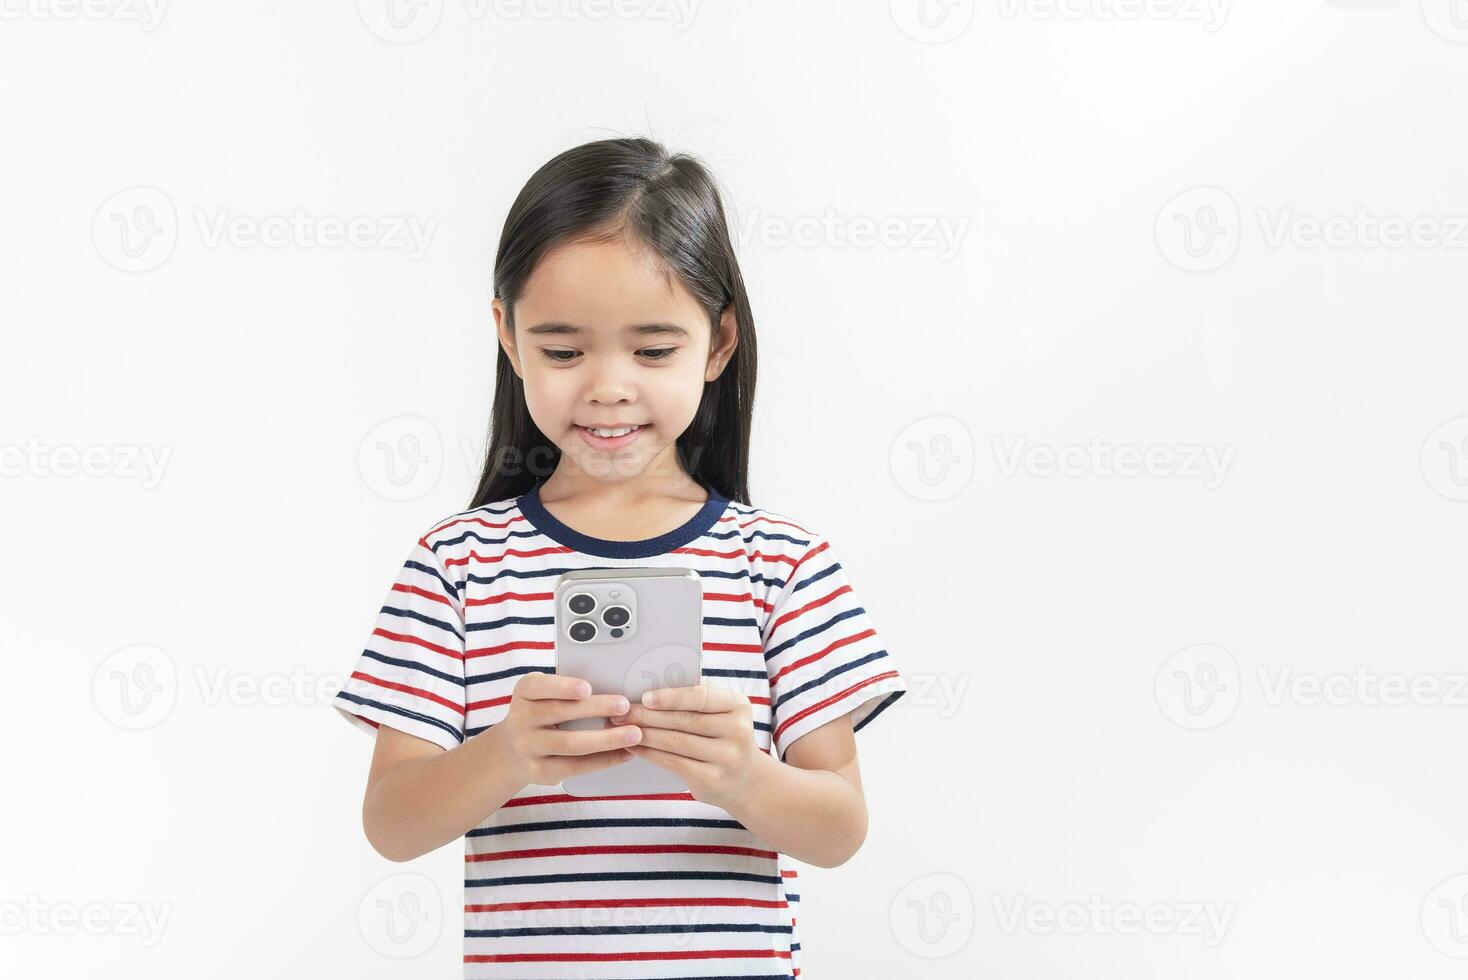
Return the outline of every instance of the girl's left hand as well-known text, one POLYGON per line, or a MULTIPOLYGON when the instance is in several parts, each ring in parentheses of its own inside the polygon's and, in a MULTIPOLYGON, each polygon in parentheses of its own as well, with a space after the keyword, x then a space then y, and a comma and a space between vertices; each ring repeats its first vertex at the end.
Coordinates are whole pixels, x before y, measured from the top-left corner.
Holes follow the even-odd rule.
POLYGON ((636 725, 642 729, 642 741, 627 748, 634 754, 679 775, 688 783, 693 798, 720 808, 742 796, 754 772, 761 751, 755 744, 751 705, 746 695, 726 688, 701 684, 687 687, 657 689, 644 696, 644 704, 633 704, 625 715, 611 717, 611 723, 636 725))

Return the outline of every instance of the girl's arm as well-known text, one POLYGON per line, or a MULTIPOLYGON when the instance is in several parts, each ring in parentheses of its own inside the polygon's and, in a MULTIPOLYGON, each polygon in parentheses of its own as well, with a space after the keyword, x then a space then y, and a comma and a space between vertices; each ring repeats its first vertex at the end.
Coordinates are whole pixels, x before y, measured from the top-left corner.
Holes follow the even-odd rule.
POLYGON ((363 829, 370 843, 383 857, 396 862, 409 861, 463 836, 520 791, 525 784, 514 772, 520 767, 511 765, 500 728, 494 726, 447 751, 437 744, 383 725, 378 730, 362 811, 363 829))
POLYGON ((783 853, 816 867, 831 868, 845 863, 861 848, 867 833, 868 815, 860 780, 854 735, 849 713, 803 735, 788 748, 784 762, 756 750, 751 775, 744 793, 725 804, 725 809, 755 835, 783 853))

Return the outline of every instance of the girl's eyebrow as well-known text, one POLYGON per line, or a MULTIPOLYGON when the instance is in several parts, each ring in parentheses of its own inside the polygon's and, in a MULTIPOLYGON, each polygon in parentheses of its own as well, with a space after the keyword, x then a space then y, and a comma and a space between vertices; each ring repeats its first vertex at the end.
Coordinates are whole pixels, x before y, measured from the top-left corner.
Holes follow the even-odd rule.
MULTIPOLYGON (((628 332, 640 335, 657 334, 668 334, 688 337, 688 331, 682 327, 671 323, 655 322, 651 323, 629 325, 624 329, 628 332)), ((533 335, 574 335, 586 332, 585 328, 566 323, 556 322, 547 322, 528 327, 527 333, 533 335)))

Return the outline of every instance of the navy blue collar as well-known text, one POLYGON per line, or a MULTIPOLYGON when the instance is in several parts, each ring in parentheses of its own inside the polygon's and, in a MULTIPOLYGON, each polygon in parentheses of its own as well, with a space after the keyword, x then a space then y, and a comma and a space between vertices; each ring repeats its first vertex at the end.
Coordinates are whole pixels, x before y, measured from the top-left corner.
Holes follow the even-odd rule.
POLYGON ((707 484, 702 484, 708 495, 708 500, 695 515, 678 528, 652 538, 626 541, 603 539, 577 531, 551 515, 540 500, 540 482, 516 499, 517 505, 527 520, 541 533, 560 544, 590 555, 607 558, 646 558, 663 554, 694 541, 715 525, 727 508, 729 501, 707 484))

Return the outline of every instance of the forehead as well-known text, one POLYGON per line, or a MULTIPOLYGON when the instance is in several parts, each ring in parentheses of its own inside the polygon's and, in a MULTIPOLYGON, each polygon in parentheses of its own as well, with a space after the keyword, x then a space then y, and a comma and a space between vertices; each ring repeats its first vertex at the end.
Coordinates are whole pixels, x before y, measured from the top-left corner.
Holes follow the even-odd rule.
POLYGON ((622 237, 606 241, 579 241, 563 243, 548 251, 539 261, 517 304, 517 322, 527 327, 549 321, 573 324, 592 332, 620 331, 630 324, 662 321, 678 323, 690 330, 708 319, 701 306, 680 280, 650 250, 633 248, 622 237))

